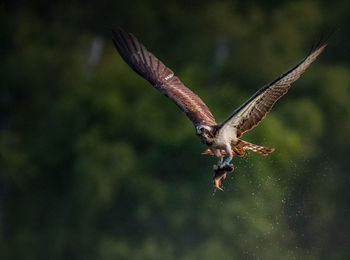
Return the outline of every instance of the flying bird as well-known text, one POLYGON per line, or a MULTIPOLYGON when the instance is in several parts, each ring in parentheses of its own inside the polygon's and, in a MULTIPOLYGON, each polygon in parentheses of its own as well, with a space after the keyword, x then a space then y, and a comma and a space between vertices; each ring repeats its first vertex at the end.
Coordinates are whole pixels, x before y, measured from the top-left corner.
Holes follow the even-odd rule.
POLYGON ((328 43, 321 43, 314 47, 305 58, 292 68, 270 83, 262 87, 255 93, 244 103, 235 110, 231 116, 221 123, 218 124, 207 106, 201 99, 201 98, 184 85, 178 77, 174 75, 174 72, 166 66, 155 56, 150 52, 137 40, 135 36, 119 28, 113 31, 113 41, 118 52, 125 61, 135 72, 148 81, 158 90, 173 101, 186 115, 194 123, 196 134, 207 147, 203 154, 209 154, 214 155, 219 158, 218 164, 214 166, 214 184, 216 188, 220 189, 221 179, 226 177, 226 172, 233 171, 233 165, 230 163, 234 155, 242 156, 249 150, 264 155, 271 153, 274 149, 253 144, 241 139, 243 133, 255 128, 271 109, 278 99, 285 95, 290 87, 322 52, 328 43))

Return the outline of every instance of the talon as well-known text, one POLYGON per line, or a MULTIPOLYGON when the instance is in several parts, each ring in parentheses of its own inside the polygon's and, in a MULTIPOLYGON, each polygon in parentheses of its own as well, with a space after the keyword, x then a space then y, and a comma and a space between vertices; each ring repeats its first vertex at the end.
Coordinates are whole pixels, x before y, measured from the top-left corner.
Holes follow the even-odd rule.
POLYGON ((233 158, 227 157, 225 161, 225 164, 230 164, 230 163, 232 159, 233 158))
POLYGON ((220 168, 221 168, 224 163, 222 157, 218 162, 217 166, 220 168))
POLYGON ((207 149, 203 152, 201 153, 204 154, 214 155, 214 154, 209 148, 207 149))
POLYGON ((234 168, 233 164, 231 164, 226 162, 224 163, 218 167, 221 171, 230 172, 231 172, 235 169, 234 168))

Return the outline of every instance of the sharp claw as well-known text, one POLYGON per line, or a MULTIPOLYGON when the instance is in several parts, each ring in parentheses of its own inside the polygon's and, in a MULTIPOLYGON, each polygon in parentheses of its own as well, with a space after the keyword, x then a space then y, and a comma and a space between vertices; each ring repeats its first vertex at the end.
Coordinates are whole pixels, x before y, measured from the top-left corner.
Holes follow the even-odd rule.
POLYGON ((220 172, 220 170, 223 171, 227 172, 231 172, 235 169, 234 168, 233 164, 227 163, 226 162, 218 167, 220 172))
POLYGON ((233 159, 229 157, 227 157, 224 163, 226 164, 230 164, 231 160, 233 159))
POLYGON ((208 148, 209 149, 207 149, 203 152, 201 153, 203 154, 207 154, 214 155, 212 151, 208 148))

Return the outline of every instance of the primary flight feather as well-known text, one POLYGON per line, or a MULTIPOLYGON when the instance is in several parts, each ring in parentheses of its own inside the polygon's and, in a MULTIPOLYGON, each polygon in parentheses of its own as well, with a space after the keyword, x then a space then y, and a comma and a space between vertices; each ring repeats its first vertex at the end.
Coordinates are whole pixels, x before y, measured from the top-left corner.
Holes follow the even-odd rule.
POLYGON ((181 82, 179 78, 175 76, 173 71, 167 67, 157 58, 144 47, 132 34, 124 32, 122 29, 113 30, 113 41, 120 55, 133 70, 152 84, 157 89, 169 98, 174 101, 193 123, 196 129, 196 133, 209 148, 203 153, 212 154, 219 158, 219 164, 214 168, 216 173, 214 179, 215 186, 220 189, 221 178, 225 178, 227 169, 233 171, 233 167, 230 163, 234 155, 243 156, 248 149, 259 153, 265 155, 274 151, 274 149, 256 145, 239 139, 243 133, 250 130, 259 124, 259 123, 271 109, 278 99, 285 95, 291 86, 319 55, 327 45, 327 43, 320 44, 311 50, 308 56, 291 69, 270 83, 264 86, 260 89, 243 104, 238 108, 234 112, 229 118, 220 124, 217 124, 214 117, 204 102, 194 93, 181 82), (222 160, 227 156, 226 161, 222 160))

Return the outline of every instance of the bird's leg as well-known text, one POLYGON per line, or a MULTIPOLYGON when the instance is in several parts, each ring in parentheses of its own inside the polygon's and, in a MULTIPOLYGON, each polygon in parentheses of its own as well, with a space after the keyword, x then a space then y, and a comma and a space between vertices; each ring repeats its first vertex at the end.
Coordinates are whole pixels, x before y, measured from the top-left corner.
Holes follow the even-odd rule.
POLYGON ((221 167, 221 166, 223 163, 223 157, 224 157, 221 153, 220 149, 212 149, 212 151, 217 158, 218 156, 219 160, 217 166, 220 167, 221 167))
POLYGON ((232 159, 233 158, 229 156, 225 159, 224 164, 230 164, 230 163, 232 159))
POLYGON ((218 162, 218 167, 221 167, 223 165, 223 161, 224 157, 223 156, 221 157, 220 158, 218 162))
POLYGON ((225 149, 226 153, 227 156, 228 154, 228 157, 227 157, 222 165, 223 166, 232 166, 232 164, 230 164, 231 161, 233 157, 233 153, 231 149, 231 146, 229 145, 227 145, 225 149))

